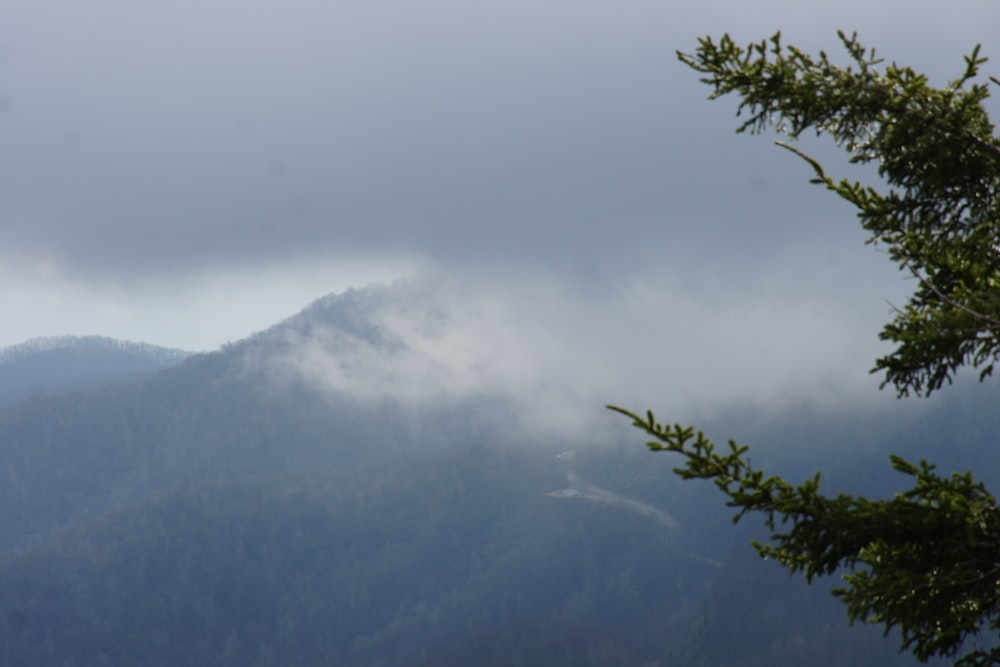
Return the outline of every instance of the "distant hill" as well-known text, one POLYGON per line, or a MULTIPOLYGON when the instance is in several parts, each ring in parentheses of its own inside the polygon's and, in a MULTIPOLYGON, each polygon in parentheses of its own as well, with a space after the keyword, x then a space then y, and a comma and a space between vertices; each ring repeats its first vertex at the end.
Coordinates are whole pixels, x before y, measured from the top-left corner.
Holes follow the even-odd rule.
POLYGON ((29 396, 52 395, 71 390, 148 377, 161 370, 175 365, 192 354, 185 351, 97 336, 62 336, 31 339, 23 343, 0 349, 0 405, 7 405, 29 396))
MULTIPOLYGON (((394 313, 422 306, 394 287, 328 296, 271 329, 212 353, 191 356, 128 386, 113 383, 23 402, 0 412, 0 664, 163 667, 177 665, 303 666, 712 665, 835 667, 914 664, 874 628, 850 628, 835 600, 757 558, 747 541, 762 534, 750 524, 735 528, 712 486, 676 480, 669 456, 648 454, 630 432, 617 444, 525 437, 508 397, 478 391, 425 402, 374 393, 367 378, 379 364, 417 358, 405 335, 386 325, 394 313), (335 383, 320 383, 325 372, 341 375, 335 383)), ((845 481, 890 494, 894 484, 883 454, 845 445, 866 427, 855 419, 796 413, 797 432, 812 435, 804 450, 793 450, 778 418, 756 437, 775 441, 775 451, 802 452, 805 462, 783 454, 777 473, 828 465, 845 481)), ((934 458, 943 431, 966 449, 972 463, 990 460, 987 443, 997 428, 988 399, 953 419, 932 414, 894 440, 934 458)), ((447 333, 448 319, 429 311, 424 318, 447 333)), ((754 462, 771 466, 764 451, 754 462)))

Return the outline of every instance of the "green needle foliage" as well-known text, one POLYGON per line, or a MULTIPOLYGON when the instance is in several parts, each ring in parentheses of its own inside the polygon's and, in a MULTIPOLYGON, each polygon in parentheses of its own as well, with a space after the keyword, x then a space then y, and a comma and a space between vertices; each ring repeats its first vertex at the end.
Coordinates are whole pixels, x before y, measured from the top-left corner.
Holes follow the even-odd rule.
POLYGON ((903 395, 912 391, 929 394, 951 380, 956 369, 970 362, 988 376, 1000 352, 1000 224, 1000 145, 983 104, 989 96, 988 84, 974 83, 984 62, 978 47, 966 58, 963 75, 943 88, 930 87, 926 76, 893 64, 880 69, 882 61, 859 44, 855 36, 839 35, 853 65, 843 68, 834 65, 824 52, 815 58, 792 46, 782 46, 779 32, 769 40, 740 48, 726 35, 717 43, 703 38, 695 55, 678 54, 681 61, 704 75, 702 81, 713 88, 711 99, 734 93, 740 98, 738 115, 748 114, 737 131, 757 133, 773 128, 793 141, 809 130, 828 136, 849 153, 852 164, 875 163, 885 187, 881 189, 845 179, 837 181, 827 175, 821 165, 789 144, 780 144, 807 160, 816 172, 815 180, 857 207, 860 223, 871 235, 869 242, 886 246, 889 257, 902 269, 916 275, 920 285, 907 304, 885 328, 880 336, 899 345, 895 352, 877 361, 875 369, 903 395))
MULTIPOLYGON (((753 542, 759 553, 812 580, 815 576, 843 573, 845 585, 833 592, 846 603, 850 620, 884 624, 886 631, 899 627, 904 647, 922 660, 937 655, 956 656, 965 638, 986 626, 998 628, 1000 612, 1000 513, 993 496, 967 473, 941 478, 926 461, 915 465, 893 455, 892 467, 916 480, 913 488, 886 501, 841 494, 831 498, 820 494, 820 474, 796 486, 752 467, 747 456, 748 447, 731 440, 724 452, 693 427, 658 423, 651 412, 644 417, 614 406, 654 439, 647 444, 651 450, 675 452, 685 457, 685 464, 674 471, 684 479, 710 479, 728 497, 727 504, 738 509, 734 522, 751 512, 761 512, 771 533, 771 543, 753 542)), ((970 652, 957 663, 963 666, 1000 664, 1000 650, 970 652)))
MULTIPOLYGON (((966 59, 963 74, 943 88, 932 87, 925 76, 905 67, 886 65, 852 35, 839 34, 850 64, 838 67, 822 51, 815 57, 781 42, 780 34, 742 48, 728 36, 701 39, 695 54, 677 53, 681 61, 701 74, 715 98, 734 93, 739 99, 740 132, 775 131, 793 142, 808 131, 831 137, 855 164, 875 163, 879 179, 876 185, 829 177, 821 164, 788 142, 777 143, 805 160, 816 173, 813 180, 854 205, 861 224, 901 269, 917 278, 917 288, 879 335, 895 344, 895 351, 877 360, 874 369, 901 395, 934 393, 967 364, 979 370, 980 380, 990 375, 1000 354, 1000 143, 984 107, 990 84, 977 81, 984 62, 977 46, 966 59)), ((913 488, 888 500, 820 493, 820 474, 796 486, 751 467, 747 447, 732 441, 722 451, 695 428, 658 423, 651 411, 643 416, 611 405, 651 437, 650 450, 679 453, 685 462, 674 471, 684 479, 711 479, 737 511, 734 522, 753 512, 761 513, 771 534, 770 543, 754 543, 760 554, 807 578, 841 573, 845 584, 833 592, 845 602, 850 619, 899 629, 903 648, 923 661, 935 656, 956 657, 958 666, 1000 665, 1000 647, 963 651, 967 639, 987 629, 1000 630, 1000 511, 994 497, 968 474, 938 475, 933 465, 890 457, 894 470, 913 478, 913 488)))

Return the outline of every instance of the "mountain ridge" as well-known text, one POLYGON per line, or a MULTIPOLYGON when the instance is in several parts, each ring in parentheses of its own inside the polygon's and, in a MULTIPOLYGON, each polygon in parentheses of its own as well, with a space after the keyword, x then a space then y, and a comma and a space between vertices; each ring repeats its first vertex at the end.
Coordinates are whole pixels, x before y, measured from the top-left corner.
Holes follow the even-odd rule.
MULTIPOLYGON (((581 442, 572 436, 524 438, 515 406, 491 387, 415 402, 394 394, 352 395, 371 363, 395 363, 412 351, 398 318, 421 325, 419 342, 447 333, 454 320, 404 289, 377 288, 325 296, 267 330, 210 353, 200 354, 126 385, 113 383, 20 403, 0 413, 0 664, 136 665, 369 666, 724 664, 830 667, 892 664, 895 646, 875 629, 848 629, 841 608, 822 591, 788 581, 783 571, 759 565, 747 540, 765 537, 746 524, 734 530, 713 489, 676 480, 669 456, 648 454, 630 431, 608 442, 581 442), (332 392, 284 361, 316 350, 336 364, 357 366, 332 392)), ((838 423, 831 430, 806 413, 814 438, 808 445, 828 461, 843 455, 842 437, 861 425, 838 423)), ((993 424, 969 420, 943 426, 976 444, 993 424)), ((865 465, 872 489, 886 489, 880 467, 865 465)))
POLYGON ((174 366, 195 354, 182 350, 100 336, 55 336, 35 338, 0 349, 0 406, 8 406, 31 397, 60 395, 67 392, 119 383, 136 381, 147 378, 164 369, 174 366))
POLYGON ((57 350, 78 347, 88 347, 122 352, 145 358, 162 365, 171 365, 197 353, 175 348, 164 347, 142 342, 138 342, 97 335, 82 336, 68 335, 35 337, 19 343, 0 348, 0 367, 24 358, 57 350))

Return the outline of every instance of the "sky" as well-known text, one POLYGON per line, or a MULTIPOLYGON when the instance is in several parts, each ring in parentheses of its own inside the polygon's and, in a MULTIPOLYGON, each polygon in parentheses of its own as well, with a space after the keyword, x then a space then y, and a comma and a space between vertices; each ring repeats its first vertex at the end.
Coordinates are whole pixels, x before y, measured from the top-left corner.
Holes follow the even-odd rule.
POLYGON ((788 43, 836 52, 836 29, 853 31, 887 58, 927 71, 938 84, 959 74, 963 56, 977 43, 1000 64, 1000 4, 991 0, 844 2, 706 0, 685 5, 649 0, 506 0, 502 2, 329 0, 6 0, 0 7, 0 347, 39 336, 96 334, 192 350, 209 350, 266 328, 328 292, 403 279, 437 294, 461 314, 489 312, 490 336, 471 328, 467 354, 499 368, 531 367, 604 386, 653 390, 672 369, 704 377, 692 395, 709 395, 731 384, 738 395, 828 387, 848 393, 878 388, 866 371, 881 350, 876 333, 912 287, 865 239, 848 206, 808 183, 807 167, 764 137, 736 135, 733 101, 706 101, 707 91, 674 55, 695 48, 698 36, 730 33, 741 43, 781 31, 788 43), (507 350, 496 339, 523 342, 507 350))

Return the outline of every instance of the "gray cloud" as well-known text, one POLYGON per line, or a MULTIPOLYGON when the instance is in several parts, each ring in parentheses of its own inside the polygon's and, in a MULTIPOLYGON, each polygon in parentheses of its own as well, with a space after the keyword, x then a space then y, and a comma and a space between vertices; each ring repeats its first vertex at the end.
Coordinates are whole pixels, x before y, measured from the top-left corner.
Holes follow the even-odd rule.
POLYGON ((698 419, 735 406, 787 410, 806 404, 836 410, 849 406, 859 413, 885 406, 893 397, 877 393, 878 380, 865 373, 881 348, 873 332, 860 340, 855 333, 883 317, 888 307, 865 302, 863 285, 846 281, 840 294, 818 292, 814 285, 751 281, 734 290, 730 285, 708 285, 693 289, 667 270, 609 285, 602 293, 582 292, 579 286, 544 273, 507 276, 505 282, 431 273, 396 285, 366 300, 366 317, 380 332, 376 339, 335 325, 288 334, 288 351, 271 370, 303 378, 335 395, 378 403, 389 398, 409 407, 439 407, 477 396, 506 397, 516 406, 517 426, 536 436, 589 440, 609 435, 608 425, 621 426, 600 409, 608 402, 636 408, 655 407, 667 419, 698 419))
MULTIPOLYGON (((337 367, 323 338, 301 341, 301 367, 334 390, 346 381, 363 394, 447 399, 483 386, 517 397, 539 426, 554 415, 588 429, 607 400, 677 411, 679 418, 723 403, 870 400, 878 381, 865 373, 880 350, 875 332, 909 287, 864 241, 849 208, 808 183, 807 167, 760 137, 735 136, 732 101, 706 102, 707 90, 674 57, 674 49, 694 49, 698 36, 729 31, 739 40, 761 39, 780 27, 789 42, 836 51, 835 28, 855 29, 886 56, 928 70, 939 81, 958 73, 963 55, 978 41, 992 55, 1000 4, 981 2, 955 8, 931 2, 703 2, 682 8, 658 1, 512 0, 503 3, 269 0, 139 3, 128 0, 9 0, 0 14, 0 345, 40 335, 100 334, 202 350, 266 327, 327 291, 414 274, 413 300, 447 316, 437 330, 415 309, 378 315, 407 345, 393 352, 356 347, 353 367, 337 367)), ((839 164, 828 146, 816 154, 839 164)))
POLYGON ((44 256, 78 275, 129 276, 188 271, 224 263, 411 252, 446 265, 492 261, 590 269, 626 265, 636 246, 650 248, 731 240, 733 248, 715 248, 727 261, 774 245, 776 236, 813 234, 801 220, 814 215, 824 225, 843 212, 802 188, 776 190, 776 184, 806 178, 801 166, 760 142, 732 138, 731 105, 707 103, 693 75, 673 61, 674 48, 693 48, 697 35, 731 30, 753 39, 781 26, 792 41, 831 44, 836 21, 859 26, 885 51, 957 71, 959 56, 1000 11, 985 5, 969 8, 983 17, 950 18, 955 12, 907 4, 908 29, 901 37, 895 11, 852 2, 832 10, 792 3, 756 3, 752 12, 729 3, 709 3, 680 12, 661 3, 512 2, 493 5, 463 3, 174 2, 157 6, 102 0, 93 3, 21 2, 8 7, 0 36, 10 55, 0 66, 0 91, 11 104, 1 119, 4 145, 0 158, 0 244, 8 252, 44 256))

